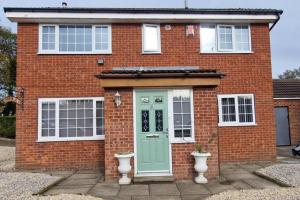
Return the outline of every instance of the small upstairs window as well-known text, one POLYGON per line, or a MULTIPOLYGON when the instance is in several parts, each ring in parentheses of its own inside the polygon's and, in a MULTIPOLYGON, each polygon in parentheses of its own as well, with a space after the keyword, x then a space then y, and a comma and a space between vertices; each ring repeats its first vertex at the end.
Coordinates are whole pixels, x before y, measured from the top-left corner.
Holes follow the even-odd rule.
POLYGON ((143 39, 142 37, 143 43, 143 53, 161 53, 161 49, 160 30, 160 25, 148 24, 144 24, 142 29, 142 33, 143 39))
POLYGON ((39 36, 39 53, 44 54, 50 53, 53 54, 111 54, 111 25, 40 25, 39 36))
POLYGON ((200 30, 200 38, 201 52, 204 53, 251 53, 251 44, 250 25, 230 25, 202 24, 200 30))

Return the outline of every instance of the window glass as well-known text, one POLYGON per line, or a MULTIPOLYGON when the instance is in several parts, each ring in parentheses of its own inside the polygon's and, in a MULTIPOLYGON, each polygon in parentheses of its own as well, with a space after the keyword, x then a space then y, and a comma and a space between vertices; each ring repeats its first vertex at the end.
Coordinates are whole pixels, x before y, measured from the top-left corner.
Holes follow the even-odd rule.
POLYGON ((201 38, 200 42, 201 44, 201 50, 205 52, 212 52, 216 51, 216 32, 215 25, 204 25, 202 26, 201 27, 201 34, 200 32, 201 38))
POLYGON ((55 102, 45 102, 43 103, 42 104, 42 112, 41 110, 42 115, 41 132, 42 137, 55 136, 55 102))
POLYGON ((160 36, 159 31, 160 26, 158 25, 144 25, 143 28, 143 45, 144 51, 156 51, 156 52, 160 51, 160 36))
POLYGON ((41 131, 41 137, 55 136, 57 138, 69 138, 92 137, 98 135, 104 135, 104 112, 103 101, 92 99, 72 99, 68 100, 60 99, 50 101, 42 101, 41 106, 41 131), (58 110, 56 110, 56 102, 57 104, 58 110), (58 117, 55 116, 57 111, 58 117))
POLYGON ((95 49, 98 50, 109 50, 109 44, 108 27, 106 26, 97 26, 95 29, 95 40, 96 44, 95 49))
POLYGON ((55 26, 42 26, 42 50, 55 50, 55 26))
POLYGON ((90 25, 60 25, 59 28, 59 50, 62 51, 67 51, 71 52, 74 51, 81 52, 88 51, 92 51, 92 26, 90 25))
POLYGON ((222 98, 222 116, 223 122, 229 122, 236 121, 235 106, 235 99, 233 98, 222 98))
POLYGON ((191 137, 192 135, 192 125, 191 118, 192 120, 191 105, 191 100, 190 91, 188 90, 174 90, 173 93, 173 111, 174 117, 173 115, 174 123, 174 138, 191 137))
POLYGON ((219 42, 219 50, 232 50, 233 48, 233 34, 232 27, 230 26, 219 26, 219 33, 218 31, 219 38, 218 36, 219 42))
POLYGON ((253 122, 253 117, 252 102, 252 98, 250 97, 238 97, 239 116, 239 120, 241 123, 246 122, 253 122))
POLYGON ((235 46, 236 44, 236 50, 239 51, 250 51, 249 27, 247 26, 235 26, 235 37, 236 41, 235 46))
POLYGON ((230 97, 226 97, 226 94, 223 98, 222 96, 219 101, 220 111, 219 115, 221 115, 219 119, 220 119, 220 123, 224 123, 235 124, 255 123, 254 111, 253 106, 254 108, 253 96, 251 95, 230 95, 230 97))

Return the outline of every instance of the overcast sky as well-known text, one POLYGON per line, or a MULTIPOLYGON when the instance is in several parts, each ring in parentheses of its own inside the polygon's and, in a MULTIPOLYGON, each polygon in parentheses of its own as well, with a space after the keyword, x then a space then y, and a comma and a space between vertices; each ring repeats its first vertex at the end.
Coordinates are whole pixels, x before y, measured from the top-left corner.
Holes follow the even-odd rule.
MULTIPOLYGON (((275 78, 280 74, 287 69, 292 69, 300 66, 300 0, 189 0, 189 7, 194 8, 275 8, 285 10, 281 20, 271 32, 272 59, 273 71, 273 77, 275 78)), ((167 8, 176 7, 184 7, 184 0, 47 0, 0 0, 0 24, 11 29, 12 31, 16 32, 16 23, 11 23, 6 19, 3 11, 3 7, 56 7, 61 6, 61 2, 63 1, 67 2, 69 7, 169 7, 167 8)))

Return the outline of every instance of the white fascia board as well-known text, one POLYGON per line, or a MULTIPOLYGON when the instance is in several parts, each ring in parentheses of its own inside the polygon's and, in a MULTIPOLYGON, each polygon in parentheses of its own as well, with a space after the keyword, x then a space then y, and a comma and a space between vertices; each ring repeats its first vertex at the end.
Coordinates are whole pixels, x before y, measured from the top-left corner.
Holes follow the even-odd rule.
POLYGON ((221 15, 213 14, 215 15, 207 14, 148 14, 139 14, 117 13, 60 13, 52 12, 48 13, 40 12, 6 12, 6 16, 10 21, 15 22, 39 22, 43 23, 48 22, 58 22, 56 21, 73 23, 80 22, 93 23, 96 21, 101 22, 141 22, 145 21, 152 22, 150 21, 165 22, 184 22, 217 21, 236 21, 240 22, 244 21, 251 22, 265 22, 272 23, 277 19, 277 15, 229 15, 219 14, 221 15))

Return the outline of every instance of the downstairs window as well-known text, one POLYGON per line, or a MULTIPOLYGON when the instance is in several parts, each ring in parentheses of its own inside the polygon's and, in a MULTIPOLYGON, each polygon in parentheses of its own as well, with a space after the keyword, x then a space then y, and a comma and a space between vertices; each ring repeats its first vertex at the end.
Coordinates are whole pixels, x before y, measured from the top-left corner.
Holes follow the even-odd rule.
POLYGON ((104 98, 100 97, 98 98, 77 98, 39 99, 39 115, 38 130, 39 134, 38 137, 38 141, 56 141, 79 140, 89 140, 104 139, 104 98))
POLYGON ((254 102, 254 98, 253 94, 235 94, 231 95, 218 95, 219 117, 219 126, 238 126, 255 125, 255 117, 254 102))

